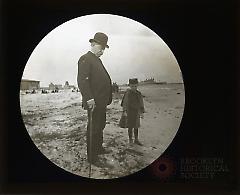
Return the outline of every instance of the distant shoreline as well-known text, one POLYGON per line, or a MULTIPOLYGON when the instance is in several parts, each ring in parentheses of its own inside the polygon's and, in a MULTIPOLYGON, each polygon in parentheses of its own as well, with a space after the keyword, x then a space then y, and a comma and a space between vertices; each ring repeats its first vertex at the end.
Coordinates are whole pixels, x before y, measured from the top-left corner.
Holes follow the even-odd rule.
MULTIPOLYGON (((179 85, 183 85, 185 83, 163 83, 159 82, 161 83, 155 82, 157 83, 139 83, 139 86, 156 85, 177 85, 175 84, 179 85)), ((127 84, 121 84, 123 85, 119 85, 119 87, 125 87, 129 85, 127 84)))

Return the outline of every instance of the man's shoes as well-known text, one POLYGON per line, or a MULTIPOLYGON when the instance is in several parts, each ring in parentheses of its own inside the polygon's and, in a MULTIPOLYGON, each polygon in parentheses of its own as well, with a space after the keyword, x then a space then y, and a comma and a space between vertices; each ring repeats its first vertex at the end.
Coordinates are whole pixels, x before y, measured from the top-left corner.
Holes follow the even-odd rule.
POLYGON ((107 154, 111 152, 111 151, 104 149, 106 148, 101 147, 98 151, 99 156, 100 155, 103 154, 107 154))
POLYGON ((143 145, 139 140, 135 140, 134 143, 140 146, 144 146, 143 145))
POLYGON ((106 167, 105 163, 104 163, 99 160, 97 161, 96 161, 93 163, 92 164, 97 167, 103 168, 106 167))

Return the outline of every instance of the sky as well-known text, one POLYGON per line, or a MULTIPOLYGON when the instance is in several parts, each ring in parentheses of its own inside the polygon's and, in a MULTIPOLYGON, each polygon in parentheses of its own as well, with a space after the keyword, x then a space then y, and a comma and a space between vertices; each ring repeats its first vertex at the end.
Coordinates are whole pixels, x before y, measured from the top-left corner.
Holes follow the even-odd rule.
POLYGON ((35 48, 27 62, 23 74, 23 79, 27 79, 40 80, 40 87, 46 87, 51 83, 64 85, 67 80, 70 85, 77 85, 77 64, 80 57, 91 49, 89 39, 93 38, 96 32, 103 32, 108 35, 108 41, 109 49, 106 48, 101 59, 113 82, 117 82, 119 84, 123 84, 127 83, 129 78, 137 77, 140 81, 152 77, 157 81, 164 82, 182 82, 181 72, 176 59, 166 43, 155 33, 150 29, 142 24, 128 18, 120 16, 107 14, 95 14, 76 18, 66 22, 54 29, 45 36, 35 48))

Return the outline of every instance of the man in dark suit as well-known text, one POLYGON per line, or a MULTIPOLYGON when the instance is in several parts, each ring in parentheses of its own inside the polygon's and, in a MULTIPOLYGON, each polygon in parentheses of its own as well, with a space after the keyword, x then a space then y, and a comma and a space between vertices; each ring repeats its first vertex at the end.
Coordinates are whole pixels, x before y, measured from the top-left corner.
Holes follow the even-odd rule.
POLYGON ((108 38, 104 33, 99 32, 95 34, 94 38, 89 40, 91 44, 91 51, 88 51, 85 55, 81 56, 78 62, 78 73, 77 78, 78 86, 82 95, 82 105, 84 109, 88 111, 88 116, 87 139, 87 147, 88 161, 92 163, 99 162, 98 155, 100 154, 107 153, 107 150, 102 147, 103 141, 103 130, 106 124, 106 108, 112 101, 112 88, 111 79, 108 73, 100 60, 100 56, 103 55, 105 48, 110 48, 107 44, 108 38), (92 110, 92 128, 90 129, 89 118, 92 110), (91 134, 91 139, 89 138, 91 134))

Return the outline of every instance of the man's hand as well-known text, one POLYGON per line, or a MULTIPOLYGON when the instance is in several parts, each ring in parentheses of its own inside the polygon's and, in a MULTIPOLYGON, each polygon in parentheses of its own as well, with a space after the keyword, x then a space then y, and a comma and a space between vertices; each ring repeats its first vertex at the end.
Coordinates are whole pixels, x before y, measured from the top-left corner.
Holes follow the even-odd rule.
POLYGON ((94 108, 95 107, 95 103, 94 99, 91 99, 87 101, 87 104, 90 109, 94 108))
POLYGON ((127 112, 125 111, 123 111, 123 116, 127 116, 127 112))
POLYGON ((142 112, 140 115, 140 118, 144 119, 142 118, 144 118, 144 114, 142 112))

